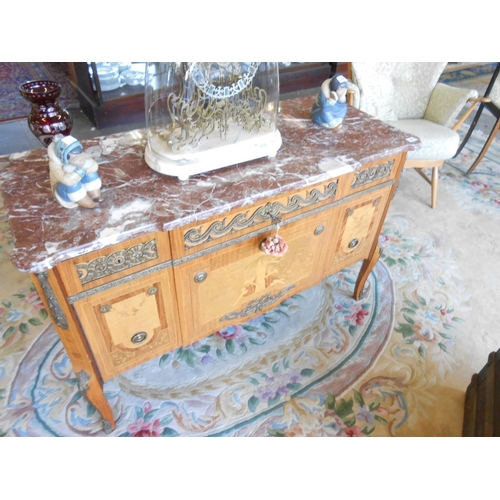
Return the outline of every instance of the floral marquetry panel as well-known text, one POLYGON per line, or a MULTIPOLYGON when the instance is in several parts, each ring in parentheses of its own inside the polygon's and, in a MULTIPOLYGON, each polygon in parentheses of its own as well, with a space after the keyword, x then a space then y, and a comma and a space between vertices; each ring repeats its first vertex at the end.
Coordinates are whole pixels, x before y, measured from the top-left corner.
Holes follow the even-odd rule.
POLYGON ((176 282, 184 284, 178 295, 180 310, 185 312, 181 319, 183 332, 187 333, 184 341, 186 345, 226 326, 239 323, 258 314, 278 306, 282 301, 305 287, 312 286, 321 279, 323 256, 327 250, 326 237, 330 227, 335 224, 334 215, 331 210, 325 210, 317 214, 287 225, 280 229, 279 234, 287 241, 289 249, 282 257, 268 255, 260 249, 260 244, 264 238, 274 234, 274 230, 250 238, 229 248, 174 268, 176 282))
POLYGON ((374 236, 378 234, 385 208, 392 185, 388 185, 378 190, 370 192, 354 198, 340 208, 340 216, 332 238, 333 242, 332 251, 328 259, 331 264, 329 271, 332 273, 361 259, 366 258, 374 242, 374 236))
POLYGON ((87 335, 88 341, 101 368, 101 374, 106 380, 120 373, 181 345, 180 335, 173 283, 173 273, 171 268, 155 274, 134 280, 132 286, 128 283, 84 298, 73 303, 79 319, 87 335))

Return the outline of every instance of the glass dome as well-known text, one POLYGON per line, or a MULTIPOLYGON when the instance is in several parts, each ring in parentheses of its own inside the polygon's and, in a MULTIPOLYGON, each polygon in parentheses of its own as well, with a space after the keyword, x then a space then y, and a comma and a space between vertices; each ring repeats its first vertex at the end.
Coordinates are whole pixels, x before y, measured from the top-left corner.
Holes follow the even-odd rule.
POLYGON ((150 62, 146 64, 145 87, 145 100, 147 135, 145 158, 147 164, 155 171, 184 180, 193 175, 209 171, 266 156, 275 156, 281 144, 281 136, 277 128, 277 121, 279 98, 279 76, 277 63, 247 62, 150 62))

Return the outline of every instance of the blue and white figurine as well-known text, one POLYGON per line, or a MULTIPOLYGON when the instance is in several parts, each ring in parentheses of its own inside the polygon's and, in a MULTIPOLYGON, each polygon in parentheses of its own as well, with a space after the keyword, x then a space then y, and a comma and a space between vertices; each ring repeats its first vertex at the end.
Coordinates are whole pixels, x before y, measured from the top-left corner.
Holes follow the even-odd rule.
POLYGON ((95 208, 98 204, 101 194, 101 180, 98 174, 98 165, 96 161, 83 151, 82 144, 72 136, 65 136, 58 134, 54 138, 48 148, 50 179, 53 194, 59 204, 66 208, 73 208, 80 206, 87 208, 95 208))
POLYGON ((324 127, 334 129, 339 129, 347 112, 347 107, 346 96, 348 85, 347 79, 343 75, 338 75, 324 81, 314 103, 312 110, 312 118, 313 122, 324 127))

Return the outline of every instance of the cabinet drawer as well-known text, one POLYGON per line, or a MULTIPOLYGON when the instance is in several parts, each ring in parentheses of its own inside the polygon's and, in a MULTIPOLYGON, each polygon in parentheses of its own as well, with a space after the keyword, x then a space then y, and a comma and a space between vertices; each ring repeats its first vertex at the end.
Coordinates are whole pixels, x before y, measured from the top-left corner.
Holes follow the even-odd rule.
POLYGON ((277 218, 285 219, 335 201, 339 196, 339 179, 331 179, 321 183, 287 194, 268 199, 264 202, 253 204, 243 208, 229 212, 223 216, 219 216, 180 228, 174 229, 171 233, 173 260, 197 253, 217 245, 232 244, 231 240, 259 230, 268 226, 277 218))
POLYGON ((170 261, 171 255, 169 237, 168 233, 159 232, 132 239, 123 243, 114 245, 62 262, 57 268, 68 294, 71 295, 100 286, 140 271, 170 261))
POLYGON ((359 170, 353 172, 348 193, 355 193, 381 184, 395 178, 402 162, 402 155, 400 154, 374 162, 368 163, 359 170))
POLYGON ((331 237, 332 245, 332 251, 329 255, 330 268, 328 273, 337 272, 341 267, 345 267, 367 257, 374 243, 378 239, 380 226, 392 187, 389 185, 381 189, 369 192, 353 199, 339 207, 338 222, 331 237))
POLYGON ((241 323, 279 305, 285 298, 313 285, 321 278, 323 257, 326 250, 325 237, 328 228, 332 223, 330 209, 281 227, 279 233, 288 243, 289 249, 282 257, 270 256, 258 248, 265 237, 276 234, 274 229, 220 251, 211 253, 202 258, 175 267, 174 271, 179 292, 179 306, 183 313, 181 318, 184 344, 186 345, 233 324, 241 323))
POLYGON ((107 380, 118 374, 175 348, 180 345, 179 325, 173 283, 173 272, 170 268, 157 273, 133 281, 90 296, 73 304, 86 335, 90 346, 100 368, 103 379, 107 380))

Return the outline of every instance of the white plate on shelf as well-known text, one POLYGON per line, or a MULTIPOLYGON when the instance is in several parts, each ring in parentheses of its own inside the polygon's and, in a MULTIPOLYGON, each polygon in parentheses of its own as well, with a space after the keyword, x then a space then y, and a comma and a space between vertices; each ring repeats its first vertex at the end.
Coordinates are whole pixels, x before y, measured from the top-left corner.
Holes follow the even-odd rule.
POLYGON ((120 77, 122 82, 129 85, 133 86, 138 85, 143 85, 144 83, 145 74, 142 72, 137 71, 133 70, 127 70, 122 73, 120 77))

